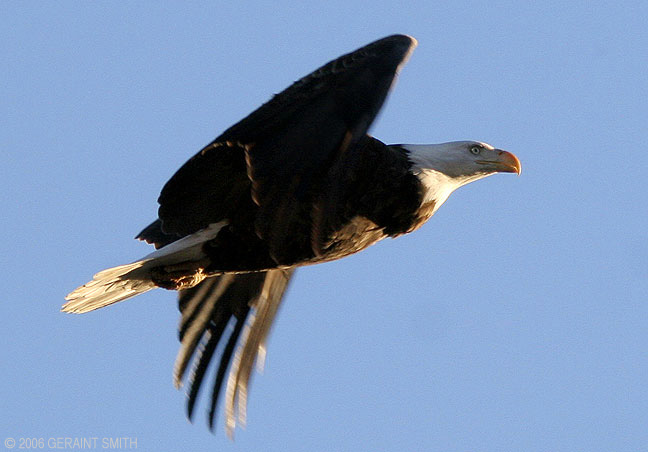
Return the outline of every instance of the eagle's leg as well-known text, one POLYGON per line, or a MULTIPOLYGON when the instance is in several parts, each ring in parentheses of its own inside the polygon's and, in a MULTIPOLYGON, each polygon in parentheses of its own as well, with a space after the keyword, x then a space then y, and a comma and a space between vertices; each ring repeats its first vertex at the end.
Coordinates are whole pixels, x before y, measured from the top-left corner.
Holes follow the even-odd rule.
POLYGON ((191 288, 198 284, 208 276, 205 272, 205 267, 210 263, 206 260, 201 261, 187 262, 172 265, 153 268, 151 271, 151 280, 159 287, 171 290, 182 290, 191 288))

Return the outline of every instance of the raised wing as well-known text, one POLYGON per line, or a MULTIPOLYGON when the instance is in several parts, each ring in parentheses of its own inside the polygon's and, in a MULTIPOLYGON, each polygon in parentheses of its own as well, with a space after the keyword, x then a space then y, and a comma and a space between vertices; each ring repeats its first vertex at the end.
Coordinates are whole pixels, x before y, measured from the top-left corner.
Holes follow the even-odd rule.
POLYGON ((159 214, 164 232, 168 234, 187 235, 218 221, 228 219, 235 228, 253 228, 257 235, 267 241, 271 253, 277 262, 282 262, 298 248, 306 245, 293 239, 298 236, 316 249, 320 244, 311 237, 314 201, 319 195, 330 168, 336 163, 338 168, 365 135, 384 101, 397 72, 416 44, 415 39, 402 35, 394 35, 377 41, 328 63, 295 83, 225 132, 188 161, 167 183, 161 192, 159 214))

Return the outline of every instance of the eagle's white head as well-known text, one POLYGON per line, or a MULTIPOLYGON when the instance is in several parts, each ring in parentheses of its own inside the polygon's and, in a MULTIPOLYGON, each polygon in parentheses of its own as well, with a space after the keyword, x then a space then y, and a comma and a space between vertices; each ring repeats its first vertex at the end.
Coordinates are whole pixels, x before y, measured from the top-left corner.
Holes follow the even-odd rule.
POLYGON ((421 181, 426 188, 424 202, 435 201, 435 212, 454 190, 466 184, 499 172, 521 173, 521 164, 517 157, 511 153, 494 147, 486 143, 473 141, 457 141, 438 144, 426 145, 403 144, 399 146, 408 152, 408 157, 412 164, 412 171, 421 181))

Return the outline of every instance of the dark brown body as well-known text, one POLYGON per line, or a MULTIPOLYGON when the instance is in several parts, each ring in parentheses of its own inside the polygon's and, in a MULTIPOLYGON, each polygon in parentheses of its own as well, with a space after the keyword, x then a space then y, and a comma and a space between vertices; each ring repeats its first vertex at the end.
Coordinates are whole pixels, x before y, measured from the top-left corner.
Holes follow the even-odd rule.
MULTIPOLYGON (((359 144, 358 161, 344 169, 337 177, 347 182, 347 187, 354 187, 341 193, 335 220, 324 238, 320 237, 321 231, 313 226, 321 223, 316 217, 323 214, 318 203, 326 187, 320 182, 312 183, 302 202, 295 204, 301 211, 284 213, 302 219, 293 223, 293 234, 278 253, 273 253, 268 241, 258 233, 257 222, 260 210, 250 195, 251 183, 241 184, 241 194, 236 201, 227 225, 222 228, 217 237, 204 245, 204 250, 210 260, 204 271, 209 274, 266 270, 311 264, 338 259, 362 250, 385 237, 394 237, 414 230, 429 217, 425 209, 421 211, 422 187, 417 177, 412 175, 405 151, 398 147, 387 146, 378 140, 367 136, 359 144), (313 244, 322 242, 319 248, 313 244)), ((156 221, 141 233, 139 237, 160 244, 165 244, 175 237, 164 233, 161 221, 156 221)), ((244 160, 242 152, 237 159, 244 160)), ((228 155, 223 158, 237 158, 232 155, 228 155)))

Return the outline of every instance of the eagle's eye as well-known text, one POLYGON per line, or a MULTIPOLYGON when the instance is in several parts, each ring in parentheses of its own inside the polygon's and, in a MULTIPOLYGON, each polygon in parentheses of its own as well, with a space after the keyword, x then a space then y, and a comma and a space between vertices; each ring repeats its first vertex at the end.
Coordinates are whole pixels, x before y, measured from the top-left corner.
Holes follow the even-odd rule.
POLYGON ((470 152, 475 155, 478 155, 481 151, 481 147, 477 146, 474 146, 470 148, 470 152))

